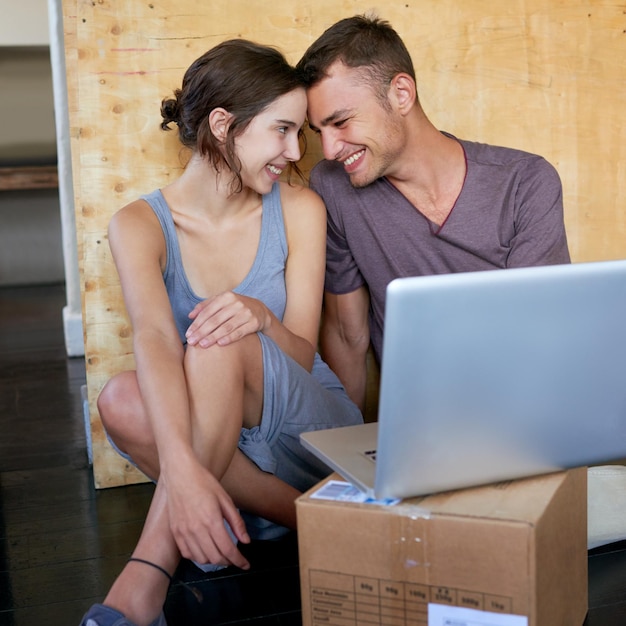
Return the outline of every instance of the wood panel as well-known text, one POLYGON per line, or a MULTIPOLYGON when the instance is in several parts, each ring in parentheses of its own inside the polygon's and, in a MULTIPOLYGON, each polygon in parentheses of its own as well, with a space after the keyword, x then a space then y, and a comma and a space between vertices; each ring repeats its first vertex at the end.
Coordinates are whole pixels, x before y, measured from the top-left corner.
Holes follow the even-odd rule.
MULTIPOLYGON (((422 0, 413 3, 388 0, 379 11, 401 33, 414 57, 422 106, 438 127, 464 138, 522 148, 542 154, 555 164, 563 179, 567 229, 574 261, 622 258, 626 255, 626 219, 623 211, 626 188, 626 126, 622 121, 626 90, 626 7, 606 0, 510 0, 422 0)), ((159 102, 177 87, 188 64, 208 48, 227 38, 240 36, 279 46, 293 63, 322 30, 338 19, 371 9, 371 3, 358 0, 324 0, 295 2, 284 0, 214 0, 206 3, 193 0, 125 0, 64 0, 79 248, 83 278, 88 385, 93 432, 95 480, 98 488, 135 481, 139 478, 110 452, 99 424, 95 401, 103 382, 122 368, 132 366, 130 331, 106 240, 106 224, 114 211, 137 196, 167 183, 180 172, 183 160, 174 134, 159 131, 159 102)), ((321 156, 314 137, 310 137, 305 170, 321 156)))

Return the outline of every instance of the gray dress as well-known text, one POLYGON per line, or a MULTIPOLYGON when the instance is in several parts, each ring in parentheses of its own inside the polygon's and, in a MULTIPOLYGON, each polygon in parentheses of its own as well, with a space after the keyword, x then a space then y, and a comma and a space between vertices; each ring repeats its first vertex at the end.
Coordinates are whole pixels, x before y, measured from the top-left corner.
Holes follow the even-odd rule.
MULTIPOLYGON (((274 341, 262 333, 258 333, 262 348, 264 376, 264 405, 261 423, 258 427, 241 430, 239 447, 261 470, 272 473, 299 490, 306 490, 329 473, 330 469, 301 446, 299 439, 300 432, 362 423, 360 411, 350 400, 338 379, 317 353, 311 373, 307 371, 280 349, 274 341)), ((282 321, 286 304, 286 290, 284 272, 287 256, 287 244, 280 198, 280 188, 276 183, 271 192, 263 198, 263 209, 260 241, 255 260, 247 276, 233 291, 262 301, 282 321)), ((202 299, 193 292, 184 271, 176 232, 170 210, 159 189, 143 197, 153 209, 161 224, 166 239, 167 261, 163 276, 181 340, 185 342, 185 332, 191 321, 187 315, 202 299)), ((253 538, 273 538, 283 533, 284 529, 259 518, 246 515, 247 529, 253 538)))

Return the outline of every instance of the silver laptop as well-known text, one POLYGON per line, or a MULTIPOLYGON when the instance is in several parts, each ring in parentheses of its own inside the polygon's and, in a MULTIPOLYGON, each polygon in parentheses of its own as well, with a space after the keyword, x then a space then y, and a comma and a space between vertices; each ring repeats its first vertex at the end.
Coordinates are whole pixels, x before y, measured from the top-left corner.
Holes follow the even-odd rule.
POLYGON ((302 444, 353 484, 376 498, 410 497, 626 458, 626 261, 599 262, 397 279, 388 286, 387 293, 378 423, 301 434, 302 444))

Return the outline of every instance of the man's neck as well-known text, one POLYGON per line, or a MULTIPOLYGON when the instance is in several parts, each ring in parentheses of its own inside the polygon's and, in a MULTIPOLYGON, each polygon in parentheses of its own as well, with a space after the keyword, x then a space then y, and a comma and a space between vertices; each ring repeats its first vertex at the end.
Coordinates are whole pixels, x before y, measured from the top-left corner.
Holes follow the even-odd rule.
POLYGON ((421 213, 432 222, 440 226, 444 223, 454 206, 464 184, 466 172, 466 162, 463 148, 457 140, 441 133, 428 122, 415 133, 406 152, 407 156, 398 172, 390 173, 387 178, 413 205, 421 213))

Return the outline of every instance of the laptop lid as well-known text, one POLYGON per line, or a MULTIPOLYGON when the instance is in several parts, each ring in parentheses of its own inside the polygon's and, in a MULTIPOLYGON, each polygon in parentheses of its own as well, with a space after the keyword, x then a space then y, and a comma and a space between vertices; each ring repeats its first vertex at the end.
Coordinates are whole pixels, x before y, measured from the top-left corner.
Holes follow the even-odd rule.
POLYGON ((626 260, 441 275, 397 280, 388 285, 379 412, 379 434, 375 486, 379 497, 407 497, 526 476, 626 457, 626 260))
POLYGON ((414 496, 626 458, 626 261, 610 261, 397 279, 389 284, 387 292, 378 428, 368 425, 303 434, 302 443, 353 483, 381 498, 414 496), (378 435, 375 469, 356 462, 346 464, 346 457, 360 457, 378 435), (364 436, 371 438, 363 442, 354 435, 361 428, 364 436))

